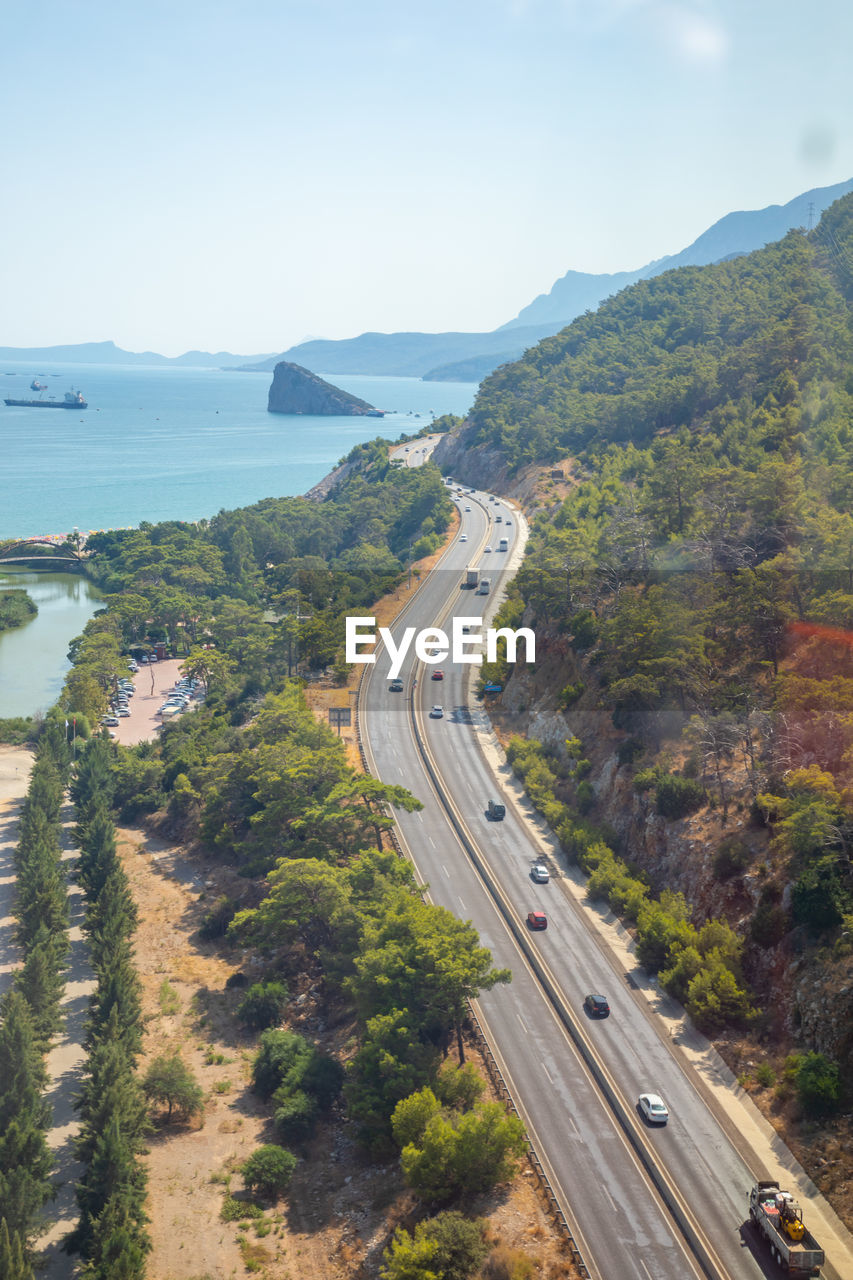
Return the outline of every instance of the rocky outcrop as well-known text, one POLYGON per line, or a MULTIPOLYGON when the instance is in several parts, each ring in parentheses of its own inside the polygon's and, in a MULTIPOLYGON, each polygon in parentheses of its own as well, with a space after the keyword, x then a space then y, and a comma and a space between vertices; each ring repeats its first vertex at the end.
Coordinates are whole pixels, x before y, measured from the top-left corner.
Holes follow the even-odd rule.
POLYGON ((338 388, 301 366, 287 362, 279 362, 275 367, 273 381, 269 391, 268 412, 292 415, 330 416, 382 416, 370 404, 338 388))

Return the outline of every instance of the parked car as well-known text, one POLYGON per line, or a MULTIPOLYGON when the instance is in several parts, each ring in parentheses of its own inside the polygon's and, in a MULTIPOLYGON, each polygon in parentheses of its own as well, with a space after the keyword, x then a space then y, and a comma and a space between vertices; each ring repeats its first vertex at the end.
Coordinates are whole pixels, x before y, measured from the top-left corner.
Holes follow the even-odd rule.
POLYGON ((545 930, 547 927, 547 918, 544 912, 538 911, 530 911, 527 916, 527 921, 528 927, 532 930, 545 930))
POLYGON ((644 1093, 639 1096, 638 1103, 641 1113, 649 1123, 660 1124, 666 1124, 669 1117, 668 1109, 660 1096, 653 1093, 644 1093))
POLYGON ((587 1013, 592 1017, 607 1017, 610 1013, 610 1008, 607 1000, 604 996, 597 994, 588 994, 584 1000, 584 1007, 587 1013))

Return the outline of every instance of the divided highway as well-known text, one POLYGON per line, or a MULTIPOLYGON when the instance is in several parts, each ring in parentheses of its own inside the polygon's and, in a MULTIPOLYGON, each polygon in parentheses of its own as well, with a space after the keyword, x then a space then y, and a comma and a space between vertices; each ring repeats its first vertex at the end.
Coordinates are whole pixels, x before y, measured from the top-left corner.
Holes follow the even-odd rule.
MULTIPOLYGON (((389 654, 379 649, 376 664, 367 668, 359 701, 360 724, 371 771, 386 782, 404 784, 425 803, 421 814, 397 814, 398 831, 433 901, 474 924, 497 965, 513 970, 513 982, 483 995, 476 1006, 498 1062, 592 1275, 608 1280, 683 1280, 694 1275, 746 1280, 778 1274, 745 1223, 747 1190, 762 1169, 750 1169, 716 1116, 657 1033, 646 1007, 562 885, 555 865, 549 884, 534 884, 529 869, 540 855, 510 804, 504 822, 490 823, 484 814, 489 797, 500 799, 478 740, 487 723, 483 712, 468 710, 465 668, 443 660, 444 680, 431 680, 432 669, 407 656, 402 673, 404 692, 389 691, 389 654), (647 1128, 635 1108, 639 1092, 661 1092, 672 1114, 666 1128, 647 1128), (590 991, 607 995, 612 1011, 608 1020, 590 1021, 583 1012, 583 997, 590 991), (524 924, 528 910, 547 911, 548 930, 530 935, 524 924), (442 706, 442 718, 428 716, 433 704, 442 706)), ((497 551, 501 535, 513 544, 518 535, 516 514, 484 493, 460 495, 461 531, 392 628, 396 641, 405 626, 451 628, 452 616, 477 618, 491 604, 509 554, 497 551), (493 580, 490 595, 460 589, 468 564, 493 580)))

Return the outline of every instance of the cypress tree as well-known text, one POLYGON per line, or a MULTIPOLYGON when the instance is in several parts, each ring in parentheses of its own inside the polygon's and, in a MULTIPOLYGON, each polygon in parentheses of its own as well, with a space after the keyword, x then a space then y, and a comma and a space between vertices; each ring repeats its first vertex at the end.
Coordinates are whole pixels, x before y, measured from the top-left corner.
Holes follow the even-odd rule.
POLYGON ((121 1042, 117 1011, 114 1007, 103 1030, 102 1038, 93 1048, 86 1064, 86 1076, 77 1105, 81 1120, 80 1132, 76 1144, 77 1159, 87 1164, 91 1162, 99 1134, 103 1133, 112 1115, 120 1116, 123 1131, 134 1152, 139 1152, 146 1123, 146 1103, 133 1069, 133 1064, 121 1042))
POLYGON ((82 1280, 140 1280, 144 1275, 146 1253, 150 1247, 149 1239, 134 1215, 134 1195, 125 1189, 112 1193, 93 1226, 89 1261, 82 1275, 82 1280))
POLYGON ((135 1059, 142 1045, 140 982, 131 964, 129 947, 115 956, 106 958, 98 972, 98 984, 91 1003, 91 1012, 85 1042, 86 1049, 90 1052, 103 1037, 111 1012, 115 1010, 117 1018, 116 1040, 121 1044, 131 1059, 135 1059))
POLYGON ((22 1240, 19 1234, 14 1231, 10 1234, 6 1218, 1 1218, 0 1223, 0 1277, 4 1280, 34 1280, 34 1272, 26 1256, 22 1240))
POLYGON ((139 1237, 144 1238, 144 1225, 147 1220, 143 1209, 146 1181, 145 1171, 137 1162, 133 1143, 128 1141, 119 1116, 114 1114, 96 1139, 90 1164, 77 1190, 80 1219, 72 1238, 73 1245, 88 1261, 97 1247, 98 1221, 112 1196, 121 1197, 126 1228, 139 1237))
POLYGON ((54 837, 33 847, 19 864, 15 912, 17 918, 16 941, 26 950, 42 925, 51 934, 64 933, 68 923, 68 907, 66 883, 59 858, 58 844, 54 837))
POLYGON ((16 1233, 25 1241, 33 1230, 40 1210, 51 1194, 49 1179, 52 1161, 44 1135, 49 1123, 50 1109, 40 1094, 46 1083, 45 1067, 38 1049, 30 1008, 22 994, 13 989, 4 998, 0 1009, 0 1198, 10 1237, 16 1233))
POLYGON ((84 823, 88 821, 92 807, 101 804, 110 805, 114 789, 114 781, 112 773, 112 754, 108 740, 101 737, 94 737, 89 740, 77 763, 75 774, 70 786, 70 793, 76 809, 78 821, 84 823))
POLYGON ((81 830, 81 851, 77 869, 77 877, 89 901, 96 901, 109 873, 116 861, 115 826, 104 803, 93 805, 90 817, 81 830))
POLYGON ((30 944, 22 969, 16 974, 15 987, 26 999, 31 1011, 37 1047, 42 1055, 46 1052, 53 1037, 61 1026, 60 1002, 64 986, 62 972, 67 952, 67 936, 63 934, 50 934, 43 924, 30 944))

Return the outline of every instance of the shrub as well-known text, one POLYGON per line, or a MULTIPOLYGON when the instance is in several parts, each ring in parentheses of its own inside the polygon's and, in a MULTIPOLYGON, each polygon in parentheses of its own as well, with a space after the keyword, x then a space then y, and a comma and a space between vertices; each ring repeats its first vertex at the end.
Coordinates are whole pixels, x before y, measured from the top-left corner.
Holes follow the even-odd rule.
POLYGON ((756 1069, 755 1074, 756 1081, 763 1087, 770 1087, 776 1082, 776 1076, 775 1072, 769 1063, 765 1062, 760 1064, 756 1069))
POLYGON ((576 790, 576 801, 579 812, 584 816, 592 808, 595 802, 595 793, 590 783, 584 780, 579 783, 576 790))
POLYGON ((383 1254, 385 1264, 380 1271, 381 1280, 417 1280, 421 1277, 440 1277, 444 1280, 468 1280, 481 1264, 489 1250, 484 1241, 484 1221, 467 1219, 459 1212, 449 1210, 415 1226, 414 1236, 400 1227, 396 1231, 390 1247, 383 1254))
POLYGON ((714 857, 713 868, 713 873, 718 880, 726 880, 742 871, 748 864, 750 856, 750 849, 740 837, 733 835, 722 840, 714 857))
POLYGON ((799 1102, 804 1112, 811 1116, 825 1115, 836 1110, 839 1104, 841 1091, 838 1064, 821 1053, 813 1051, 801 1056, 797 1066, 794 1080, 799 1102))
POLYGON ((657 785, 658 779, 658 771, 654 768, 647 768, 637 772, 633 780, 633 786, 636 791, 642 793, 652 789, 657 785))
POLYGON ((278 1132, 284 1140, 294 1142, 306 1141, 311 1135, 315 1126, 318 1108, 315 1100, 302 1090, 284 1094, 274 1114, 274 1121, 278 1132))
POLYGON ((587 609, 581 609, 569 619, 568 626, 573 649, 582 651, 589 648, 595 643, 598 633, 597 621, 593 613, 587 609))
POLYGON ((178 1053, 157 1058, 151 1065, 142 1082, 143 1092, 151 1102, 167 1106, 166 1123, 171 1121, 173 1113, 186 1117, 200 1112, 203 1107, 203 1091, 197 1083, 191 1071, 182 1060, 178 1053))
POLYGON ((563 687, 559 695, 558 701, 561 708, 565 710, 569 708, 577 702, 584 692, 585 687, 584 682, 580 681, 576 683, 569 683, 563 687))
POLYGON ((212 940, 224 936, 236 912, 236 905, 232 899, 224 895, 216 899, 211 908, 204 914, 199 930, 199 936, 204 940, 212 940))
POLYGON ((656 788, 656 811, 659 815, 671 820, 681 819, 700 807, 704 799, 704 789, 698 781, 675 774, 663 774, 658 777, 656 788))
POLYGON ((288 987, 282 982, 254 983, 247 991, 237 1008, 237 1017, 253 1030, 265 1030, 280 1020, 289 998, 288 987))
POLYGON ((257 1148, 241 1167, 241 1172, 247 1187, 271 1198, 276 1198, 288 1188, 298 1161, 294 1155, 280 1146, 268 1144, 257 1148))
POLYGON ((749 926, 750 938, 759 946, 766 948, 777 945, 785 935, 788 930, 790 922, 787 911, 778 903, 770 901, 761 901, 756 909, 749 926))
POLYGON ((643 754, 645 747, 643 742, 639 737, 631 736, 622 741, 617 750, 617 760, 620 765, 632 764, 637 757, 643 754))

